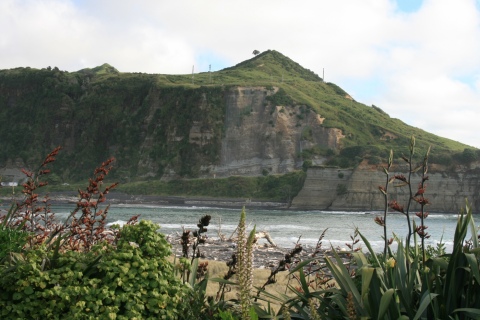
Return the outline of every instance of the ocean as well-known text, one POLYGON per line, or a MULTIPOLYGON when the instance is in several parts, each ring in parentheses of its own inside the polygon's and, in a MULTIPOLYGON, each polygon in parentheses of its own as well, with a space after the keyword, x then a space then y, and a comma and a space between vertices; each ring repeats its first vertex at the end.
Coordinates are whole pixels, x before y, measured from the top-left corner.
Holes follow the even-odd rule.
MULTIPOLYGON (((379 252, 383 251, 383 229, 373 221, 377 215, 384 215, 380 212, 311 211, 272 210, 258 209, 246 209, 246 213, 248 229, 252 229, 255 224, 257 231, 265 231, 269 233, 277 245, 282 247, 291 248, 299 241, 304 246, 315 246, 321 234, 325 232, 321 247, 347 248, 346 243, 352 243, 351 239, 356 227, 367 238, 375 251, 379 252)), ((207 234, 211 238, 218 238, 219 231, 228 238, 234 232, 239 220, 241 209, 228 209, 208 207, 163 206, 158 205, 128 205, 114 204, 109 209, 108 224, 124 224, 131 216, 140 214, 140 219, 147 219, 159 224, 161 232, 165 234, 181 233, 183 228, 195 230, 199 219, 206 214, 213 216, 207 234)), ((457 214, 431 213, 426 220, 427 230, 431 237, 425 243, 435 246, 440 242, 444 243, 448 250, 452 246, 455 228, 458 218, 457 214)), ((407 234, 407 221, 404 215, 396 213, 389 213, 387 217, 388 237, 396 236, 404 240, 407 234)), ((66 218, 74 205, 53 205, 52 210, 60 218, 66 218)), ((366 252, 366 248, 360 240, 357 246, 361 245, 366 252)), ((419 225, 419 218, 415 217, 415 221, 419 225)))

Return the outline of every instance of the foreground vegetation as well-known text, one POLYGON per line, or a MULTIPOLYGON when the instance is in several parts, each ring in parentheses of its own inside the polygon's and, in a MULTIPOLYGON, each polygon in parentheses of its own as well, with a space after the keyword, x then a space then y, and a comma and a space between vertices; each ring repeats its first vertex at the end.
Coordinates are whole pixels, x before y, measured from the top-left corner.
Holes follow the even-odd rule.
POLYGON ((237 252, 227 264, 228 268, 223 277, 209 278, 208 263, 199 261, 200 250, 210 221, 210 216, 200 217, 196 230, 184 230, 182 235, 183 257, 169 263, 170 247, 156 225, 133 217, 125 227, 109 230, 104 226, 109 207, 101 207, 108 193, 118 185, 104 186, 105 176, 110 172, 112 160, 106 161, 95 171, 86 188, 78 190, 80 199, 66 222, 58 222, 49 208, 48 199, 38 199, 38 189, 44 187, 49 165, 55 160, 58 149, 49 154, 37 171, 25 173, 29 181, 23 185, 24 201, 14 204, 0 219, 0 314, 3 319, 31 318, 72 319, 336 319, 478 319, 480 315, 480 250, 477 229, 469 206, 459 215, 452 251, 447 253, 443 244, 433 247, 425 246, 424 239, 428 238, 428 205, 427 190, 429 149, 423 156, 419 164, 415 163, 415 139, 411 138, 408 157, 402 157, 409 169, 407 175, 390 173, 393 157, 392 151, 385 169, 385 185, 378 187, 385 200, 384 215, 374 217, 385 242, 383 253, 375 253, 360 230, 355 231, 347 252, 333 249, 328 253, 322 250, 321 235, 316 250, 310 259, 300 261, 297 257, 302 248, 300 244, 291 250, 270 273, 263 285, 253 287, 252 259, 255 229, 248 233, 245 212, 241 212, 237 234, 237 252), (407 221, 406 237, 388 238, 388 216, 392 210, 404 215, 407 221), (291 278, 282 292, 274 293, 265 289, 286 269, 291 278), (389 198, 389 187, 405 188, 410 195, 408 203, 401 203, 389 198), (218 284, 218 292, 209 297, 206 290, 208 282, 218 284), (226 297, 231 287, 239 288, 236 299, 226 297), (410 212, 411 202, 420 204, 420 212, 410 212), (420 170, 421 181, 412 181, 412 174, 420 170), (367 251, 361 251, 360 238, 367 251), (395 242, 396 252, 390 246, 395 242))

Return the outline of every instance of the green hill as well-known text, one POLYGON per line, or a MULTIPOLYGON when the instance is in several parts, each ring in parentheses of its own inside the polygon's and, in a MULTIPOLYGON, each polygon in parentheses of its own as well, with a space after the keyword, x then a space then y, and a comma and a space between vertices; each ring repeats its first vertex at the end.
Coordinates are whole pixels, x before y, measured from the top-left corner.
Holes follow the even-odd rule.
MULTIPOLYGON (((276 51, 266 51, 253 58, 217 72, 206 72, 193 75, 176 75, 124 73, 107 64, 94 68, 71 72, 48 68, 44 69, 20 68, 0 71, 0 169, 9 163, 22 163, 28 167, 38 163, 50 150, 59 145, 65 147, 56 165, 61 175, 57 181, 75 181, 83 177, 102 161, 112 156, 117 159, 117 169, 113 175, 124 181, 158 179, 164 177, 197 178, 221 162, 229 102, 225 99, 241 86, 264 91, 263 105, 272 114, 277 111, 276 106, 283 106, 302 129, 302 141, 312 140, 312 131, 305 119, 312 113, 317 113, 322 120, 322 129, 339 128, 344 136, 337 145, 310 144, 308 148, 302 148, 297 157, 306 164, 317 156, 326 157, 328 165, 354 166, 366 158, 373 163, 380 163, 392 148, 399 154, 406 153, 411 135, 415 135, 419 147, 432 145, 432 161, 449 166, 479 158, 478 152, 461 143, 440 137, 407 125, 400 120, 391 118, 378 107, 365 105, 355 101, 343 89, 332 83, 326 83, 316 74, 276 51)), ((239 116, 240 120, 253 111, 247 108, 239 116)), ((266 174, 259 169, 257 175, 266 174)))
MULTIPOLYGON (((240 63, 235 66, 211 74, 207 73, 195 74, 194 85, 214 85, 263 86, 268 87, 273 85, 281 87, 285 93, 279 102, 285 102, 295 104, 301 104, 312 107, 319 114, 326 119, 323 126, 342 129, 347 138, 343 142, 344 147, 354 146, 375 145, 380 147, 385 146, 397 148, 407 146, 411 135, 415 135, 418 143, 432 145, 440 152, 448 152, 462 151, 469 146, 455 141, 437 136, 421 129, 410 126, 398 119, 392 118, 377 106, 367 106, 352 99, 343 89, 332 83, 323 82, 321 78, 313 72, 304 68, 289 58, 274 50, 268 50, 249 60, 240 63), (397 136, 394 140, 387 138, 397 136)), ((191 85, 191 75, 186 76, 164 76, 172 83, 179 85, 191 85)), ((161 81, 162 84, 168 85, 168 81, 161 81)))

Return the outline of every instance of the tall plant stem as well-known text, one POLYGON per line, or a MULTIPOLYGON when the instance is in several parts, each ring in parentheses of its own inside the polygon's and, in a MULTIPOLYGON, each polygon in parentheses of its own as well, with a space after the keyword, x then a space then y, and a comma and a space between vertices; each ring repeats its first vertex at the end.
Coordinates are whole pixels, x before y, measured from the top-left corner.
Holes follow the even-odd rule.
POLYGON ((384 262, 386 262, 387 258, 387 250, 389 242, 387 236, 387 225, 386 223, 389 205, 388 204, 388 192, 390 180, 389 171, 392 165, 393 161, 393 152, 394 151, 390 150, 389 160, 388 161, 387 168, 383 168, 386 175, 386 180, 384 189, 380 191, 382 191, 384 198, 384 210, 383 223, 384 245, 384 262))
POLYGON ((425 182, 428 180, 428 176, 426 176, 428 169, 428 159, 430 150, 430 146, 425 155, 422 167, 422 178, 417 194, 421 198, 417 201, 421 206, 420 216, 421 222, 421 228, 422 232, 421 237, 421 242, 422 254, 423 266, 425 267, 426 258, 425 243, 425 238, 430 236, 425 232, 425 228, 426 229, 424 221, 428 213, 426 215, 424 208, 428 203, 428 200, 424 197, 424 193, 426 186, 425 182))
POLYGON ((410 152, 408 164, 408 171, 409 171, 407 180, 409 191, 409 197, 405 213, 407 219, 408 231, 406 243, 406 251, 408 254, 410 247, 411 237, 413 234, 411 221, 410 216, 410 209, 413 197, 413 194, 411 184, 411 178, 413 170, 412 164, 414 152, 415 150, 415 140, 414 136, 411 137, 410 146, 410 152))

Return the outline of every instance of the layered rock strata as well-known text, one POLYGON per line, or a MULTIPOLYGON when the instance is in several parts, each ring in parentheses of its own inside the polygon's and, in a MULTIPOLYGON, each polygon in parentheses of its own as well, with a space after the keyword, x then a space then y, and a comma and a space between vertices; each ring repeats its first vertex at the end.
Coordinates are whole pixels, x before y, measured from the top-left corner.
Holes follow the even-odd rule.
POLYGON ((321 116, 303 106, 292 107, 288 106, 273 105, 267 101, 267 97, 275 93, 279 88, 269 90, 263 87, 237 87, 226 92, 225 97, 226 110, 224 135, 222 142, 219 164, 202 168, 212 175, 220 176, 241 175, 258 175, 263 172, 271 174, 286 173, 299 168, 302 163, 299 156, 302 150, 317 146, 321 146, 336 149, 342 137, 341 130, 333 128, 323 128, 321 116))
MULTIPOLYGON (((344 169, 324 167, 313 167, 308 170, 304 187, 293 201, 292 208, 303 209, 362 211, 381 211, 384 207, 384 197, 377 187, 385 186, 386 176, 382 170, 361 168, 355 169, 344 169)), ((467 200, 476 213, 480 212, 480 172, 474 169, 468 172, 451 173, 445 172, 428 174, 427 186, 425 196, 431 204, 426 208, 429 212, 438 212, 459 213, 465 206, 467 200)), ((406 204, 409 196, 408 187, 394 187, 394 183, 389 185, 389 200, 396 200, 400 204, 406 204)), ((412 175, 412 187, 414 194, 422 177, 417 173, 412 175)), ((413 211, 418 210, 418 205, 413 202, 413 211)), ((406 174, 400 171, 399 173, 406 174)))

